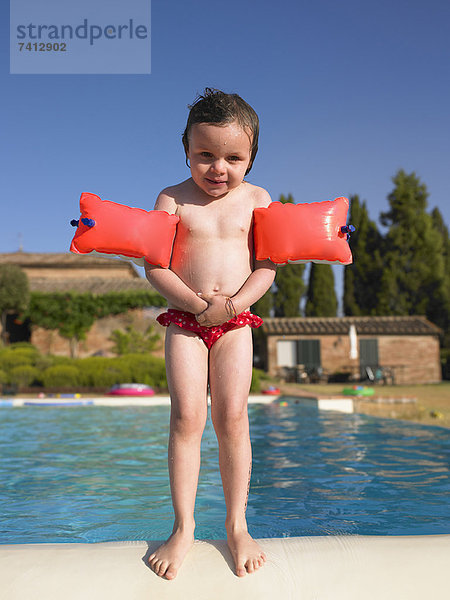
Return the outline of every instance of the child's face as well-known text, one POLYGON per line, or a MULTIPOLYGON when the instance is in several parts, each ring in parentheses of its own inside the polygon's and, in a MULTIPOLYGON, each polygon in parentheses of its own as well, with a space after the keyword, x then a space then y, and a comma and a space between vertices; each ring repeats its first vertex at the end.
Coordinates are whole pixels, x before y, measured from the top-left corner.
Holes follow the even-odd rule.
POLYGON ((193 125, 189 133, 189 150, 187 154, 190 161, 191 174, 194 181, 200 188, 210 196, 217 198, 222 196, 239 186, 243 179, 250 162, 251 152, 251 136, 246 133, 236 121, 225 125, 219 125, 207 123, 198 123, 193 125))

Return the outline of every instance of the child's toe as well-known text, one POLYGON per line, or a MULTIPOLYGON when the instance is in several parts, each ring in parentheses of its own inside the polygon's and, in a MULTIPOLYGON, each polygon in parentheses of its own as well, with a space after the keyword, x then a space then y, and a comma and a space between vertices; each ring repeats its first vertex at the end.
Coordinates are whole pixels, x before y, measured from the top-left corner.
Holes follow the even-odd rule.
POLYGON ((167 564, 162 560, 159 560, 156 566, 156 571, 159 576, 163 576, 167 568, 167 564))
POLYGON ((165 577, 166 579, 171 580, 175 578, 177 573, 177 571, 171 564, 167 569, 165 573, 165 577))

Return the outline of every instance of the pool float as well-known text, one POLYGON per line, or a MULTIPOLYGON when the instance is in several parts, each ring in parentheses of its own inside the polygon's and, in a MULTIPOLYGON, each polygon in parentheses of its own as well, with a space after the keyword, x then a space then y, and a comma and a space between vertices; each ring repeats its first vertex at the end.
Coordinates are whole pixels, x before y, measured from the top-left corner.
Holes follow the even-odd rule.
POLYGON ((270 386, 267 389, 263 390, 262 389, 262 394, 269 395, 280 395, 281 391, 278 387, 270 386))
POLYGON ((130 207, 105 200, 101 200, 97 195, 89 193, 82 193, 80 199, 80 219, 71 221, 72 225, 78 227, 71 243, 70 250, 75 253, 82 254, 94 253, 104 255, 115 255, 132 259, 139 265, 144 266, 144 259, 151 264, 167 268, 170 263, 171 252, 179 217, 163 211, 146 211, 142 209, 130 207))
POLYGON ((352 254, 347 241, 349 235, 355 228, 351 225, 346 225, 349 202, 347 198, 341 197, 331 201, 296 204, 289 203, 273 202, 266 208, 255 208, 254 213, 254 234, 255 256, 257 260, 269 259, 273 262, 280 265, 291 263, 309 262, 346 265, 352 263, 352 254))
POLYGON ((125 383, 123 384, 116 384, 109 390, 108 395, 117 396, 151 396, 155 395, 155 391, 149 386, 144 384, 130 383, 125 383))
POLYGON ((358 386, 354 386, 350 388, 344 388, 342 393, 345 395, 362 396, 364 397, 373 396, 375 392, 374 388, 370 387, 358 386))
MULTIPOLYGON (((354 227, 346 224, 349 200, 342 197, 331 201, 297 204, 274 202, 266 208, 255 208, 253 230, 256 260, 269 259, 276 264, 283 265, 288 263, 309 262, 346 265, 352 263, 352 255, 347 240, 354 227)), ((169 267, 172 248, 179 217, 164 211, 147 211, 100 199, 96 194, 82 193, 80 200, 81 219, 70 221, 77 229, 70 246, 72 252, 82 254, 94 253, 104 255, 115 255, 132 259, 142 267, 145 261, 165 268, 169 267)))

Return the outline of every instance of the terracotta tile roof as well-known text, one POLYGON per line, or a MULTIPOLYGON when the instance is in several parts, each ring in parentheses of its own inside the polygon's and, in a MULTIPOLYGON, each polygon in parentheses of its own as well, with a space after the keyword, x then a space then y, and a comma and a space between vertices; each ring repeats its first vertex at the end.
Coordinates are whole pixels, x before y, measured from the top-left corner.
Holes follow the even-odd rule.
POLYGON ((130 273, 134 273, 133 277, 140 277, 134 268, 131 262, 114 258, 108 258, 92 253, 85 255, 80 255, 68 252, 66 253, 38 253, 17 252, 13 253, 0 253, 0 264, 9 264, 16 265, 22 268, 79 268, 101 267, 102 269, 115 268, 113 269, 121 268, 130 273))
POLYGON ((80 293, 90 292, 97 294, 104 294, 110 292, 135 291, 154 291, 148 282, 143 278, 139 277, 135 279, 128 278, 104 278, 90 277, 77 279, 73 278, 63 279, 38 277, 40 278, 31 278, 29 281, 31 291, 36 291, 49 293, 54 292, 61 292, 74 291, 80 293))
POLYGON ((365 316, 361 317, 309 317, 287 318, 264 318, 263 330, 269 335, 348 335, 350 326, 354 325, 358 334, 363 335, 439 335, 442 330, 422 316, 365 316))

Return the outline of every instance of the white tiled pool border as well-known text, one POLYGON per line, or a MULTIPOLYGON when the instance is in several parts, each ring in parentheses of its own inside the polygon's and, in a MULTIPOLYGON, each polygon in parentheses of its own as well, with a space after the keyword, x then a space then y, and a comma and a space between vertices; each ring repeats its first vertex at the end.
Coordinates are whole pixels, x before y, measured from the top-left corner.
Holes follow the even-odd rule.
MULTIPOLYGON (((25 398, 17 397, 0 399, 0 408, 5 407, 22 407, 26 406, 43 407, 67 407, 100 406, 108 407, 131 406, 153 406, 170 405, 170 397, 166 395, 148 397, 116 396, 95 397, 83 396, 79 398, 25 398)), ((353 400, 350 398, 335 398, 305 397, 297 396, 294 401, 297 404, 321 410, 330 410, 353 414, 354 410, 353 400)), ((258 395, 250 395, 248 400, 249 404, 269 404, 283 397, 282 396, 258 395)), ((289 396, 290 400, 295 396, 289 396)))

